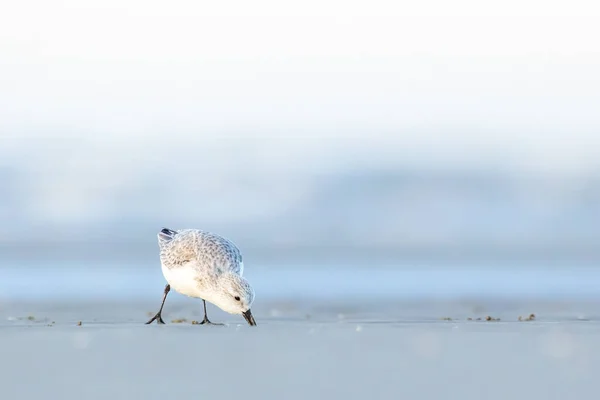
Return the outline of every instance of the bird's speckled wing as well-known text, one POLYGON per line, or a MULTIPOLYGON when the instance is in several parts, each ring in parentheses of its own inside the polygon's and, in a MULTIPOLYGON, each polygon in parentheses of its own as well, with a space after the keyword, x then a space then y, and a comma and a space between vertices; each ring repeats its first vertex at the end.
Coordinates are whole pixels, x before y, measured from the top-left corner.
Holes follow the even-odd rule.
POLYGON ((199 264, 206 264, 210 265, 217 270, 218 274, 226 271, 233 272, 240 275, 243 273, 243 266, 242 257, 240 251, 234 243, 224 237, 208 232, 198 231, 199 241, 199 247, 198 258, 199 264))
POLYGON ((179 267, 193 261, 197 258, 197 247, 195 238, 193 232, 185 231, 174 231, 170 230, 171 235, 169 236, 162 234, 167 230, 165 229, 158 234, 161 262, 169 269, 179 267))
POLYGON ((169 239, 161 238, 159 233, 159 243, 161 251, 161 261, 169 268, 176 268, 193 261, 197 268, 203 270, 208 273, 217 274, 227 271, 233 272, 241 275, 243 271, 242 255, 236 245, 227 239, 213 233, 192 229, 184 229, 186 230, 170 231, 174 233, 169 239))

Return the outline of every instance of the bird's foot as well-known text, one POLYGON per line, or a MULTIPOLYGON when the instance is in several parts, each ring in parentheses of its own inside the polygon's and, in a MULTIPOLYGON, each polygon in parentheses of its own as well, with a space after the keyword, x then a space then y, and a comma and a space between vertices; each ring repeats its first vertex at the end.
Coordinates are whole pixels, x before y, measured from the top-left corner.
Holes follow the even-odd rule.
POLYGON ((157 322, 157 324, 165 324, 164 320, 163 320, 160 312, 159 312, 151 319, 147 322, 144 324, 150 324, 156 320, 157 322))
POLYGON ((205 317, 199 324, 200 325, 204 325, 204 324, 208 325, 223 326, 226 324, 222 323, 214 323, 207 319, 209 318, 205 317))

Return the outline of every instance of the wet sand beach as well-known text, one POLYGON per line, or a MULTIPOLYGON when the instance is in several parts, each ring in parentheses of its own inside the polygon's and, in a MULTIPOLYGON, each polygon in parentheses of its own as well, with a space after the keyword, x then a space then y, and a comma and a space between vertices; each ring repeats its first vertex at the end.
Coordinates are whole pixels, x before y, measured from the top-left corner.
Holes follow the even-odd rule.
POLYGON ((236 399, 284 398, 289 399, 440 399, 592 399, 597 397, 596 372, 600 366, 600 309, 592 302, 543 302, 411 301, 354 303, 271 301, 257 305, 255 312, 258 327, 249 327, 242 318, 225 314, 213 307, 209 307, 209 317, 216 322, 228 322, 226 327, 193 325, 192 321, 202 318, 200 302, 177 298, 166 306, 164 317, 167 325, 144 325, 155 305, 151 302, 80 302, 59 301, 3 303, 0 312, 0 372, 4 399, 177 399, 181 398, 236 399), (519 316, 526 318, 536 311, 534 320, 518 321, 519 316))

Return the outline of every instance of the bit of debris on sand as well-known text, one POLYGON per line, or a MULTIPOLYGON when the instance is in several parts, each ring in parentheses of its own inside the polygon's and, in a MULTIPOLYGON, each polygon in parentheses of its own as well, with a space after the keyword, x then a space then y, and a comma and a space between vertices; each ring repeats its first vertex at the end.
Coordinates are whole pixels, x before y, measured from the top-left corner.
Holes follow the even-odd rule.
POLYGON ((520 321, 531 321, 535 320, 536 316, 533 313, 528 316, 529 317, 525 317, 519 316, 518 319, 520 321))
POLYGON ((501 321, 501 319, 490 316, 486 316, 483 320, 481 317, 474 318, 470 317, 467 318, 467 321, 483 321, 481 320, 490 321, 501 321))

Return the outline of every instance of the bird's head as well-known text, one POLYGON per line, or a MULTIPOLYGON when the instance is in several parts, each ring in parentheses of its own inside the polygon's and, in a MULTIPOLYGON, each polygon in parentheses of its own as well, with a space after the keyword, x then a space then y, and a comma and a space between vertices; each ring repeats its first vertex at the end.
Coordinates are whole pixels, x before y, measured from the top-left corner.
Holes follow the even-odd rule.
POLYGON ((214 304, 227 313, 243 315, 245 319, 251 326, 257 325, 251 312, 251 306, 254 300, 255 294, 253 288, 246 279, 236 274, 231 273, 222 275, 218 281, 220 288, 219 293, 221 294, 214 300, 214 304))

